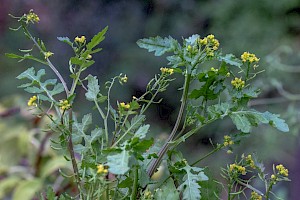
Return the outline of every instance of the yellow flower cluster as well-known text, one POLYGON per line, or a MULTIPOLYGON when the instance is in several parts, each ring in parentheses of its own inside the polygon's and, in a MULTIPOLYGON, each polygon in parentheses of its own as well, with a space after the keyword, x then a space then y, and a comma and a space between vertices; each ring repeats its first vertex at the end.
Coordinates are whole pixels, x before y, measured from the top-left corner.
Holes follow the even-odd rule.
POLYGON ((216 72, 218 72, 218 69, 216 69, 213 67, 211 67, 211 71, 216 72))
POLYGON ((34 96, 31 97, 28 101, 27 105, 30 106, 37 106, 36 102, 37 98, 38 97, 34 95, 34 96))
POLYGON ((45 59, 47 59, 54 54, 55 53, 53 53, 49 51, 48 52, 44 52, 45 59))
POLYGON ((228 146, 235 144, 234 143, 231 138, 230 136, 226 135, 224 136, 224 140, 223 144, 225 147, 228 146))
POLYGON ((154 195, 150 192, 152 191, 146 190, 144 194, 144 196, 145 200, 148 200, 153 199, 154 195))
POLYGON ((244 82, 241 78, 237 78, 237 76, 235 79, 231 81, 231 84, 237 89, 243 89, 241 88, 245 87, 245 80, 244 82))
POLYGON ((68 100, 59 100, 59 107, 63 110, 67 110, 71 108, 71 105, 68 100))
POLYGON ((252 54, 248 52, 244 52, 241 56, 242 61, 245 62, 251 62, 249 63, 257 62, 261 59, 257 58, 255 54, 252 54))
POLYGON ((108 170, 103 166, 105 165, 99 164, 97 167, 97 173, 100 174, 107 174, 108 172, 108 170))
POLYGON ((252 158, 252 155, 248 155, 246 158, 247 165, 248 164, 249 164, 251 168, 256 169, 255 163, 254 162, 252 158))
POLYGON ((125 74, 124 76, 120 78, 121 82, 126 83, 128 80, 128 78, 125 74))
POLYGON ((209 35, 206 37, 205 37, 202 39, 201 40, 200 37, 198 41, 200 45, 205 45, 211 47, 212 50, 215 51, 218 49, 220 44, 218 40, 214 38, 216 37, 215 36, 211 34, 209 35))
POLYGON ((287 169, 281 164, 280 164, 276 166, 277 171, 278 169, 279 174, 280 174, 287 177, 288 175, 288 169, 287 169))
POLYGON ((32 22, 31 23, 39 22, 40 20, 40 19, 37 14, 35 14, 31 9, 30 11, 26 16, 26 23, 32 22))
POLYGON ((235 164, 230 164, 229 169, 230 172, 237 172, 243 175, 246 175, 246 168, 242 166, 235 164))
POLYGON ((165 68, 167 67, 164 68, 160 68, 160 71, 164 74, 169 74, 170 75, 174 73, 174 69, 170 68, 165 68))
POLYGON ((251 193, 251 199, 249 200, 262 200, 262 196, 257 193, 253 191, 251 193))
POLYGON ((130 104, 128 102, 127 104, 123 102, 121 102, 120 105, 121 108, 128 109, 130 108, 130 104))
POLYGON ((78 37, 78 36, 75 38, 75 42, 82 43, 84 43, 86 41, 86 37, 84 36, 78 37))

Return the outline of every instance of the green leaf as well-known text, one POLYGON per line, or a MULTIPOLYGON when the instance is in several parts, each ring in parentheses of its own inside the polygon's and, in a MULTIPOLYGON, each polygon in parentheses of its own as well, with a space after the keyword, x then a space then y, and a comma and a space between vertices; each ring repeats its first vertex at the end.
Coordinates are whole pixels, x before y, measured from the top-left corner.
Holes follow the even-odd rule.
POLYGON ((263 116, 268 120, 270 125, 274 127, 283 132, 287 132, 289 131, 289 127, 288 126, 285 122, 285 120, 279 118, 279 115, 273 114, 267 111, 263 113, 263 116))
POLYGON ((94 36, 91 40, 86 46, 88 50, 91 50, 101 42, 105 39, 105 36, 104 36, 108 29, 108 27, 107 25, 104 29, 94 36))
POLYGON ((150 126, 149 124, 141 126, 140 126, 136 132, 134 136, 139 138, 141 139, 145 138, 150 126))
POLYGON ((71 46, 72 46, 72 43, 68 37, 57 37, 58 40, 62 42, 66 43, 71 46))
POLYGON ((131 177, 127 177, 126 179, 122 181, 118 184, 118 188, 131 188, 133 184, 133 181, 131 177))
POLYGON ((57 200, 56 194, 55 193, 52 188, 52 187, 49 186, 47 189, 47 191, 46 196, 47 200, 57 200))
POLYGON ((13 176, 15 175, 11 175, 6 178, 2 179, 0 183, 0 199, 4 199, 4 197, 8 195, 16 186, 20 181, 21 179, 21 177, 13 176))
POLYGON ((46 74, 44 69, 40 69, 37 73, 37 75, 35 75, 35 70, 32 66, 31 68, 29 68, 25 71, 16 77, 18 79, 28 79, 34 81, 40 82, 41 77, 46 74))
POLYGON ((202 168, 194 167, 188 166, 190 165, 186 165, 186 166, 182 168, 186 173, 182 180, 184 181, 178 188, 179 190, 183 192, 183 194, 182 198, 185 200, 190 200, 201 199, 201 195, 200 186, 197 182, 204 181, 208 180, 208 178, 204 173, 202 168))
POLYGON ((175 187, 173 179, 169 178, 166 183, 162 185, 160 189, 155 193, 154 199, 157 200, 179 200, 179 194, 175 187))
POLYGON ((12 200, 29 200, 33 199, 33 198, 38 191, 42 188, 43 184, 42 180, 37 178, 35 179, 34 179, 22 181, 17 185, 15 190, 13 196, 12 200))
POLYGON ((109 167, 109 172, 110 172, 117 175, 122 175, 126 173, 130 168, 129 167, 129 152, 125 150, 122 151, 122 152, 118 154, 112 155, 107 156, 107 164, 109 167))
POLYGON ((177 43, 178 42, 171 37, 171 36, 163 38, 162 38, 158 36, 156 37, 152 37, 138 40, 137 43, 137 45, 141 48, 147 49, 150 52, 155 52, 155 56, 160 56, 167 52, 171 52, 174 51, 177 43))
POLYGON ((226 54, 225 56, 220 55, 217 59, 222 62, 224 62, 230 65, 240 67, 242 66, 242 61, 234 56, 233 54, 226 54))
POLYGON ((229 115, 233 122, 236 126, 238 130, 240 130, 245 133, 249 133, 251 130, 252 126, 257 126, 260 124, 269 124, 274 127, 283 132, 288 132, 289 130, 288 126, 283 119, 280 119, 278 115, 273 114, 269 112, 262 113, 255 110, 249 110, 247 111, 238 111, 230 113, 229 115))
POLYGON ((153 138, 148 140, 143 140, 140 142, 136 144, 131 148, 133 148, 135 152, 139 152, 143 153, 147 151, 153 144, 154 143, 154 139, 153 138))
POLYGON ((61 168, 68 167, 69 167, 69 164, 63 156, 58 156, 60 157, 55 157, 51 159, 42 167, 41 172, 41 178, 45 178, 49 176, 51 174, 57 170, 61 168))
POLYGON ((87 99, 87 100, 91 101, 95 101, 97 100, 97 96, 100 91, 100 86, 99 88, 98 80, 96 76, 92 76, 90 74, 87 78, 88 82, 87 88, 88 86, 88 90, 85 94, 85 95, 87 99))

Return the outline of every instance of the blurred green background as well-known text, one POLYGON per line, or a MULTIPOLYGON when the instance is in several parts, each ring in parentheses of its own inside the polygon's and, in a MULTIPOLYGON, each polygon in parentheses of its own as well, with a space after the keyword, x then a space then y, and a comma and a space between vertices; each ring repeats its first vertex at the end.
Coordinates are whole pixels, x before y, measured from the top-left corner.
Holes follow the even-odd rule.
MULTIPOLYGON (((272 170, 272 164, 284 163, 289 169, 292 182, 277 185, 275 189, 283 199, 297 200, 300 180, 299 112, 300 91, 299 87, 300 67, 300 2, 296 0, 286 0, 282 1, 266 0, 239 1, 233 0, 139 0, 70 0, 66 1, 56 0, 1 0, 0 13, 0 135, 7 135, 14 131, 16 137, 8 137, 20 141, 19 150, 4 158, 8 148, 0 147, 0 181, 9 175, 9 169, 14 166, 26 166, 26 158, 33 142, 30 137, 19 133, 30 132, 35 127, 35 123, 26 109, 26 102, 29 96, 16 86, 21 83, 14 78, 30 66, 43 67, 38 64, 30 62, 19 63, 4 56, 5 52, 18 53, 18 49, 32 48, 32 45, 21 32, 11 32, 8 27, 16 27, 15 22, 7 15, 10 13, 16 16, 20 16, 32 9, 40 16, 41 21, 34 29, 34 34, 43 39, 49 50, 54 52, 53 61, 66 78, 68 74, 68 59, 72 52, 67 46, 56 39, 57 36, 67 36, 71 39, 84 34, 88 39, 107 25, 109 29, 105 40, 102 44, 103 50, 95 59, 96 63, 88 72, 98 76, 102 84, 111 77, 120 73, 126 73, 129 78, 127 86, 115 91, 114 100, 129 101, 133 95, 139 95, 153 75, 159 72, 159 67, 164 67, 167 63, 164 58, 156 58, 152 54, 138 48, 135 42, 141 38, 159 35, 164 36, 170 35, 176 39, 180 39, 196 33, 202 36, 213 33, 220 41, 224 53, 233 53, 238 57, 246 50, 254 53, 261 58, 259 69, 266 69, 265 73, 261 74, 254 84, 263 89, 260 98, 251 102, 252 107, 259 110, 268 110, 275 113, 281 113, 282 118, 286 119, 291 129, 290 133, 284 134, 263 126, 258 128, 238 146, 233 151, 238 154, 255 152, 265 163, 267 170, 272 170), (14 130, 18 128, 24 131, 14 130)), ((168 133, 174 123, 177 111, 180 94, 177 90, 182 83, 180 78, 176 77, 177 81, 166 93, 161 96, 164 100, 161 105, 153 106, 147 120, 152 124, 153 136, 164 134, 168 133)), ((221 142, 223 136, 234 130, 231 124, 225 121, 209 127, 186 142, 189 144, 181 146, 188 160, 192 162, 212 149, 209 139, 215 142, 221 142)), ((224 152, 219 152, 211 159, 204 160, 199 166, 211 166, 212 173, 217 178, 221 167, 234 160, 234 155, 228 155, 224 152)), ((91 105, 82 103, 84 99, 84 91, 77 91, 80 99, 74 109, 83 114, 88 112, 91 105)), ((0 186, 0 199, 3 192, 0 186)))

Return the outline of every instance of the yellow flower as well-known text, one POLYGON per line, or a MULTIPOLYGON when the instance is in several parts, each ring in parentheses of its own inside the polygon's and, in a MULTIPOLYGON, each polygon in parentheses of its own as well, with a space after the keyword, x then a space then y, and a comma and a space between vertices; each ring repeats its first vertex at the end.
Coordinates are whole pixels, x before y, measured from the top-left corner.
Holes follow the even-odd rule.
POLYGON ((242 61, 245 62, 251 62, 249 63, 257 62, 261 59, 257 58, 255 54, 252 54, 248 52, 244 52, 241 56, 242 61))
POLYGON ((120 105, 121 108, 128 109, 130 108, 130 104, 126 104, 123 102, 121 102, 120 105))
POLYGON ((287 177, 288 175, 288 169, 287 169, 281 164, 280 164, 276 166, 277 171, 278 169, 279 174, 280 174, 287 177))
POLYGON ((249 164, 251 168, 256 169, 256 167, 251 155, 249 155, 246 157, 246 161, 248 165, 249 164))
POLYGON ((78 36, 75 38, 75 42, 82 43, 84 43, 86 41, 86 37, 84 36, 78 37, 78 36))
POLYGON ((229 171, 230 172, 237 172, 243 175, 246 175, 246 168, 242 166, 235 164, 230 164, 229 171))
POLYGON ((92 55, 88 54, 87 57, 87 59, 91 59, 92 57, 92 55))
POLYGON ((108 172, 108 170, 103 166, 105 165, 99 164, 97 167, 97 173, 100 174, 107 174, 108 172))
POLYGON ((54 54, 55 53, 53 53, 49 51, 48 52, 44 52, 45 59, 47 59, 54 54))
POLYGON ((275 174, 272 174, 271 177, 272 180, 276 181, 277 177, 275 174))
POLYGON ((174 73, 174 69, 170 68, 165 68, 167 67, 164 68, 160 68, 160 71, 164 74, 169 74, 170 75, 174 73))
POLYGON ((128 78, 125 74, 124 76, 120 78, 121 82, 126 83, 128 80, 128 78))
POLYGON ((27 25, 29 22, 33 23, 41 21, 40 20, 40 19, 37 14, 34 13, 33 10, 30 10, 30 12, 24 16, 26 16, 26 21, 27 25))
POLYGON ((251 193, 251 199, 249 200, 262 200, 262 196, 257 193, 253 191, 251 193))
POLYGON ((245 87, 245 81, 244 81, 240 78, 235 78, 235 79, 231 81, 231 84, 237 89, 243 89, 241 88, 245 87))
POLYGON ((218 72, 218 69, 216 69, 213 67, 212 66, 210 70, 214 72, 218 72))
POLYGON ((71 104, 67 101, 69 100, 59 100, 59 107, 63 110, 67 110, 71 108, 71 104))
POLYGON ((234 143, 231 139, 231 137, 227 135, 224 136, 224 140, 223 144, 225 147, 228 146, 235 144, 234 143))
POLYGON ((34 95, 34 96, 31 97, 28 101, 27 105, 30 106, 37 106, 36 102, 37 98, 38 97, 34 95))

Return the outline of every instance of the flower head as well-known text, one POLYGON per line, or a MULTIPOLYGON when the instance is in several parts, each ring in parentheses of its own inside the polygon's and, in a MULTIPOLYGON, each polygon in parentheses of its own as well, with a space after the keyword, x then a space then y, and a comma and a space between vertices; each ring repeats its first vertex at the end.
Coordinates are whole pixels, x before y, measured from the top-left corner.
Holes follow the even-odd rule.
POLYGON ((122 102, 119 104, 121 108, 128 109, 130 108, 130 104, 128 102, 127 104, 123 102, 122 102))
POLYGON ((75 42, 82 43, 84 43, 86 41, 86 37, 84 36, 78 37, 78 36, 75 38, 75 42))
POLYGON ((45 59, 47 59, 54 54, 55 53, 53 53, 49 51, 48 52, 44 52, 45 59))
POLYGON ((63 110, 67 110, 71 108, 71 105, 68 100, 59 100, 59 107, 63 110))
POLYGON ((236 172, 243 175, 246 175, 247 171, 246 173, 246 168, 242 166, 235 164, 230 164, 229 168, 229 172, 234 172, 232 173, 236 172))
POLYGON ((251 199, 249 200, 262 200, 262 196, 257 193, 253 191, 251 193, 251 199))
POLYGON ((224 136, 224 140, 223 144, 225 147, 228 146, 235 144, 234 143, 231 138, 230 136, 226 135, 224 136))
POLYGON ((237 76, 235 79, 231 81, 231 85, 232 84, 234 88, 239 89, 241 89, 245 87, 245 80, 244 82, 241 78, 237 78, 237 76))
POLYGON ((277 169, 279 174, 283 176, 286 176, 287 178, 288 174, 288 169, 287 169, 281 164, 280 164, 276 166, 276 170, 277 169))
POLYGON ((37 95, 36 97, 35 95, 31 97, 28 101, 27 105, 30 106, 37 106, 36 99, 37 101, 37 95))
POLYGON ((247 165, 248 164, 249 164, 251 168, 256 169, 256 167, 254 161, 252 157, 252 155, 248 155, 246 158, 247 165))
POLYGON ((97 167, 97 173, 100 174, 105 175, 109 172, 108 171, 104 166, 105 165, 99 164, 97 167))
POLYGON ((120 78, 120 80, 122 83, 126 83, 128 80, 128 78, 125 74, 124 76, 120 78))
POLYGON ((169 74, 170 75, 174 73, 174 69, 170 68, 165 68, 167 67, 163 68, 160 68, 160 69, 163 75, 164 74, 169 74))
POLYGON ((29 22, 34 23, 41 21, 40 20, 40 19, 37 14, 34 13, 33 10, 30 10, 28 14, 25 15, 26 19, 26 23, 28 24, 29 22))
POLYGON ((244 63, 247 62, 251 63, 256 62, 258 62, 260 59, 255 56, 257 55, 253 54, 252 54, 248 52, 244 52, 241 56, 241 58, 244 63))

